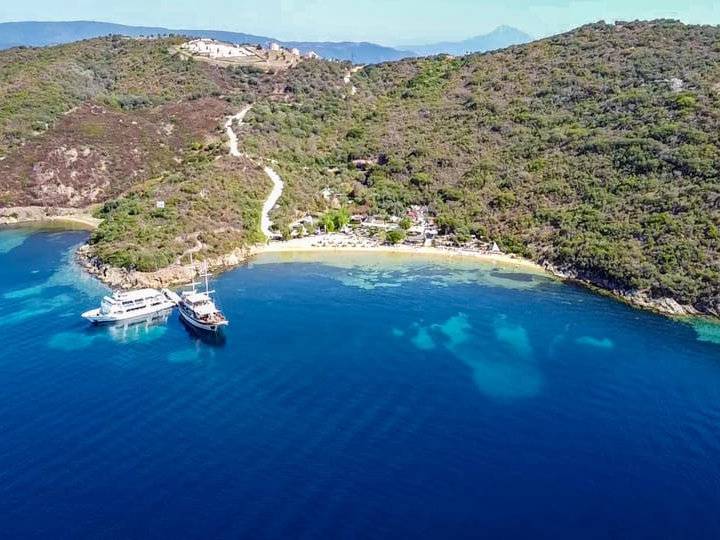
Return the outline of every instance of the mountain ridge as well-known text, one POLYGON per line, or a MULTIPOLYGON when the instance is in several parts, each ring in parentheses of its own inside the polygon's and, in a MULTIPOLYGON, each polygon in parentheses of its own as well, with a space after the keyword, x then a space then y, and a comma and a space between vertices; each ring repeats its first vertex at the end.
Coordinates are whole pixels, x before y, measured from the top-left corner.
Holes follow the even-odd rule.
POLYGON ((21 21, 0 23, 0 50, 18 46, 43 46, 56 45, 115 34, 136 37, 155 35, 180 35, 199 38, 208 38, 240 44, 244 43, 263 44, 276 42, 289 48, 296 47, 304 53, 313 51, 325 58, 332 58, 340 60, 353 60, 358 63, 373 63, 400 59, 408 56, 407 52, 372 43, 292 41, 284 41, 267 36, 220 30, 188 29, 171 29, 163 27, 126 25, 99 21, 21 21))
POLYGON ((344 60, 359 64, 366 64, 400 60, 407 57, 442 53, 457 54, 456 49, 464 47, 469 52, 481 52, 531 40, 530 36, 510 27, 500 27, 489 34, 454 43, 419 46, 420 52, 410 47, 391 47, 370 42, 332 41, 324 42, 289 40, 280 40, 272 37, 231 31, 198 29, 172 29, 154 26, 138 26, 98 21, 18 21, 0 23, 0 50, 20 46, 44 46, 55 45, 115 34, 136 37, 152 35, 182 35, 190 37, 205 37, 233 43, 251 43, 266 44, 270 42, 276 42, 288 48, 297 48, 304 53, 314 51, 324 58, 344 60))

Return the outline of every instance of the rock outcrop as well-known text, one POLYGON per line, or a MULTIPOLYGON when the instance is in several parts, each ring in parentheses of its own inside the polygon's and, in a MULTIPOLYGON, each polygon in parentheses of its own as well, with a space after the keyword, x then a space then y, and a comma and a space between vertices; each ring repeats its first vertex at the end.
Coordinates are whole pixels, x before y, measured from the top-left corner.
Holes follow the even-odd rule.
POLYGON ((649 291, 639 290, 626 290, 618 288, 611 283, 589 276, 583 275, 572 269, 556 267, 546 262, 543 266, 554 275, 564 280, 577 282, 604 294, 608 294, 636 307, 652 311, 669 316, 697 316, 706 315, 720 318, 720 306, 710 307, 699 309, 692 305, 682 304, 673 298, 652 296, 649 291))
MULTIPOLYGON (((80 265, 101 281, 113 288, 127 289, 147 287, 158 288, 185 284, 191 282, 197 273, 197 267, 193 265, 186 265, 174 264, 154 272, 142 272, 114 267, 104 264, 92 255, 92 247, 86 243, 77 250, 76 257, 80 265)), ((226 255, 206 260, 210 269, 226 269, 234 267, 244 262, 253 254, 253 250, 249 248, 239 248, 226 255)))

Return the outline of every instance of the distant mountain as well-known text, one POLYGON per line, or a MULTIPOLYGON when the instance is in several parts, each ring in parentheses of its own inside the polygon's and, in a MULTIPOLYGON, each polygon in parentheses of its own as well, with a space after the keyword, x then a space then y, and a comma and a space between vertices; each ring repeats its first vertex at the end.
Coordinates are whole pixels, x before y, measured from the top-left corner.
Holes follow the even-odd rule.
POLYGON ((60 44, 112 34, 135 37, 139 36, 172 34, 216 39, 233 43, 254 43, 265 44, 269 42, 276 42, 289 48, 296 47, 303 53, 314 51, 324 58, 353 61, 355 63, 378 63, 413 56, 410 52, 395 49, 371 43, 339 42, 284 42, 271 37, 225 31, 186 29, 171 29, 160 27, 144 27, 92 21, 69 21, 65 22, 18 22, 0 23, 0 50, 18 46, 43 46, 60 44))
POLYGON ((534 39, 531 36, 515 28, 505 26, 501 26, 487 34, 481 35, 457 42, 441 42, 433 44, 404 47, 403 49, 407 51, 411 51, 421 56, 428 56, 440 54, 462 55, 477 52, 482 52, 500 49, 513 45, 528 43, 534 39))
POLYGON ((136 37, 141 36, 164 34, 183 34, 201 37, 210 37, 216 39, 242 41, 248 43, 258 43, 267 42, 273 38, 232 32, 198 30, 172 30, 161 27, 130 26, 112 23, 92 21, 81 21, 51 22, 29 21, 27 22, 16 22, 0 23, 0 48, 8 48, 16 46, 41 46, 54 45, 114 34, 136 37))
POLYGON ((310 50, 314 51, 324 58, 347 60, 357 64, 373 64, 398 60, 414 56, 416 56, 413 52, 401 50, 372 43, 364 42, 278 42, 287 47, 296 47, 302 52, 306 52, 310 50))

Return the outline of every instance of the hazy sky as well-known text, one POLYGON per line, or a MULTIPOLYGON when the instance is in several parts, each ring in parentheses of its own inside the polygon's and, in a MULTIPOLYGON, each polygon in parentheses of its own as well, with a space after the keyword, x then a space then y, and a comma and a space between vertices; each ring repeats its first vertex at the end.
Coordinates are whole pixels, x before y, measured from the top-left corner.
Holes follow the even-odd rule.
POLYGON ((388 44, 410 44, 449 39, 456 40, 487 32, 500 25, 514 26, 537 37, 564 31, 587 22, 659 18, 674 18, 693 23, 720 24, 720 0, 407 0, 75 0, 0 0, 0 21, 35 20, 100 20, 127 24, 200 29, 222 29, 270 36, 282 39, 371 41, 388 44))

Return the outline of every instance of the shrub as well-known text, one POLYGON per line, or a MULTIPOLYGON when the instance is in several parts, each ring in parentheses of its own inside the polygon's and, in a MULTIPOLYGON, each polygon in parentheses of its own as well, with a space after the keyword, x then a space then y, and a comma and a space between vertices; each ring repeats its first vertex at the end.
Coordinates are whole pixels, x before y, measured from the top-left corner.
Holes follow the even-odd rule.
POLYGON ((386 232, 386 241, 393 245, 400 243, 406 238, 406 231, 399 229, 394 229, 386 232))

